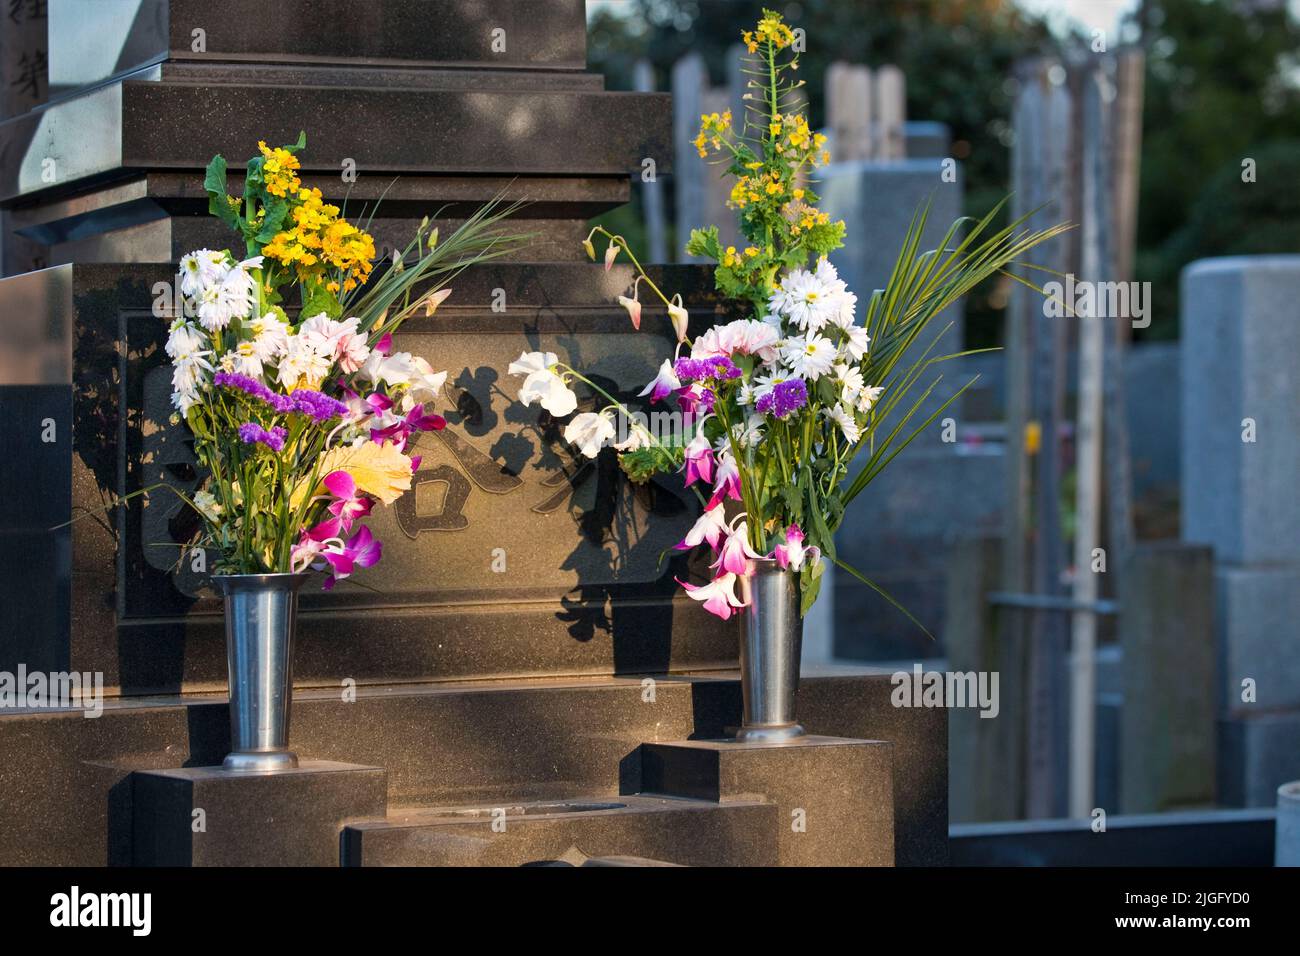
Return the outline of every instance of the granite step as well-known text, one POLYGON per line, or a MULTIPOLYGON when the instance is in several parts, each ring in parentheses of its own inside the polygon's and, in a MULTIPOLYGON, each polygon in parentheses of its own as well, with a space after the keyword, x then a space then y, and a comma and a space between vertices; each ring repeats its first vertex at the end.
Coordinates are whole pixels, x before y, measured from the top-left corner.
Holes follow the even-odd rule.
MULTIPOLYGON (((720 736, 740 718, 740 688, 735 673, 660 675, 649 686, 642 677, 544 679, 360 686, 354 700, 337 689, 296 690, 291 742, 302 759, 384 768, 388 807, 495 807, 506 801, 563 801, 577 794, 637 794, 675 784, 643 780, 643 744, 720 736)), ((132 772, 219 765, 229 746, 229 719, 225 695, 167 695, 105 701, 102 716, 87 721, 80 710, 0 712, 0 865, 101 865, 132 860, 132 772)), ((893 707, 889 674, 866 671, 822 673, 808 668, 799 689, 798 713, 811 734, 889 741, 897 864, 943 865, 947 857, 947 711, 893 707)))
POLYGON ((530 801, 463 807, 413 807, 389 810, 386 820, 353 822, 342 829, 341 858, 343 866, 499 866, 554 865, 582 858, 582 865, 685 865, 770 866, 778 863, 775 834, 781 824, 776 806, 756 797, 723 803, 679 797, 639 795, 601 795, 553 801, 530 801))

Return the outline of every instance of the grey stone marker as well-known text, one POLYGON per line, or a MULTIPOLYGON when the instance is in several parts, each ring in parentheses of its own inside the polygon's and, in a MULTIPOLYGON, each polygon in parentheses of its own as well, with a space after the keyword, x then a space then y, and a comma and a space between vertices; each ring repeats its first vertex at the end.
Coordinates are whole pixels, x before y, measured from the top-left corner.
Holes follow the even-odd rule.
POLYGON ((1300 256, 1223 257, 1195 262, 1184 271, 1182 281, 1182 526, 1185 539, 1214 546, 1216 561, 1216 642, 1221 671, 1217 696, 1222 749, 1220 779, 1222 801, 1271 806, 1277 786, 1300 775, 1300 648, 1296 623, 1300 618, 1300 498, 1294 493, 1300 470, 1300 387, 1294 357, 1300 349, 1300 327, 1294 308, 1300 296, 1300 256))

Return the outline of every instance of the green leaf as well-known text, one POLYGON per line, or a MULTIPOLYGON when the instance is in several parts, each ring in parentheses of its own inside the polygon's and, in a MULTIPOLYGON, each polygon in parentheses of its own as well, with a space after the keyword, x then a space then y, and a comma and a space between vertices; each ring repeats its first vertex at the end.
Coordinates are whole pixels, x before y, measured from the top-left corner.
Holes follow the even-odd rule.
POLYGON ((290 210, 290 206, 284 199, 277 197, 269 197, 265 209, 265 215, 260 228, 254 237, 258 243, 264 245, 270 242, 279 233, 290 210))
POLYGON ((800 572, 800 588, 801 594, 800 611, 801 616, 806 615, 815 603, 819 594, 822 578, 820 564, 815 570, 806 568, 800 572))
POLYGON ((223 155, 217 154, 212 159, 205 170, 204 188, 209 196, 209 213, 233 229, 240 230, 241 222, 239 214, 230 204, 227 189, 227 165, 223 155))
POLYGON ((336 296, 321 283, 312 283, 303 285, 303 297, 301 315, 305 317, 310 317, 323 312, 332 319, 339 319, 342 314, 342 308, 336 296))
POLYGON ((692 229, 685 249, 689 255, 706 257, 715 260, 721 260, 721 251, 718 236, 718 227, 712 226, 706 229, 692 229))

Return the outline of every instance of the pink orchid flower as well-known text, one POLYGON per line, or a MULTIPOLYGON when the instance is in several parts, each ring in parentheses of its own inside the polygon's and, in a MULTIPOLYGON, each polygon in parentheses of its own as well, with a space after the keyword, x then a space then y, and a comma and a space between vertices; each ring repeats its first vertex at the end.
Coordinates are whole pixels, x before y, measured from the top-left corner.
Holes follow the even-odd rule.
POLYGON ((640 392, 638 398, 650 394, 652 404, 661 400, 670 394, 682 388, 682 383, 676 374, 670 361, 665 359, 653 380, 640 392))
POLYGON ((706 540, 711 548, 717 548, 719 540, 729 531, 724 514, 724 508, 720 506, 712 506, 703 512, 681 542, 675 546, 677 550, 687 550, 697 546, 706 540))
POLYGON ((717 462, 717 468, 714 479, 714 491, 706 507, 714 508, 726 499, 742 500, 740 475, 735 457, 729 454, 725 454, 718 457, 717 462))
POLYGON ((747 575, 751 573, 751 559, 759 559, 763 556, 756 553, 748 543, 748 535, 747 522, 743 516, 737 516, 735 527, 728 528, 728 535, 720 550, 716 561, 709 567, 722 573, 740 575, 747 575))
POLYGON ((373 502, 368 496, 358 494, 356 484, 352 475, 342 470, 336 470, 322 478, 322 483, 335 499, 328 506, 328 511, 338 519, 342 532, 348 532, 355 520, 370 514, 373 502))
POLYGON ((344 546, 340 537, 341 521, 336 517, 324 520, 311 529, 303 529, 300 539, 291 552, 291 567, 296 571, 301 571, 310 566, 321 568, 327 563, 337 574, 341 571, 344 576, 351 571, 351 560, 344 555, 344 546))
POLYGON ((712 483, 715 463, 712 446, 701 428, 685 449, 685 460, 683 468, 685 475, 685 485, 689 486, 698 479, 708 483, 712 483))
POLYGON ((805 548, 803 544, 805 536, 798 524, 791 524, 784 533, 784 542, 775 546, 773 555, 779 567, 799 572, 807 562, 810 567, 819 563, 821 555, 820 549, 816 547, 805 548))
POLYGON ((337 581, 348 576, 356 568, 368 568, 377 563, 382 557, 382 543, 375 539, 369 528, 362 526, 343 546, 339 562, 331 562, 335 570, 326 580, 323 585, 323 590, 331 590, 337 581))
POLYGON ((404 418, 399 418, 392 424, 384 428, 371 428, 371 440, 380 445, 391 440, 399 451, 404 451, 412 431, 440 430, 446 426, 446 421, 442 416, 432 413, 425 415, 422 404, 416 404, 404 418))
POLYGON ((731 572, 720 575, 707 585, 696 586, 677 579, 692 599, 703 602, 703 608, 724 620, 729 619, 734 609, 744 607, 743 603, 736 598, 734 590, 737 576, 731 572))

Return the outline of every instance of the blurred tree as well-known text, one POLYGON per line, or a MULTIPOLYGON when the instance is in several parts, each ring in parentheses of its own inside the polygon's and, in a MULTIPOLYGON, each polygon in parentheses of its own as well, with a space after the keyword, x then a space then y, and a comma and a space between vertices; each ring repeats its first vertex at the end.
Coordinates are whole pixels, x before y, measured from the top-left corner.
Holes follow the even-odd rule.
POLYGON ((1211 255, 1300 251, 1300 221, 1296 184, 1300 166, 1295 140, 1300 138, 1300 27, 1281 0, 1145 0, 1131 18, 1148 53, 1138 231, 1138 278, 1152 281, 1156 314, 1147 335, 1168 339, 1177 335, 1178 274, 1188 262, 1211 255), (1255 182, 1243 181, 1243 160, 1255 160, 1255 182))

